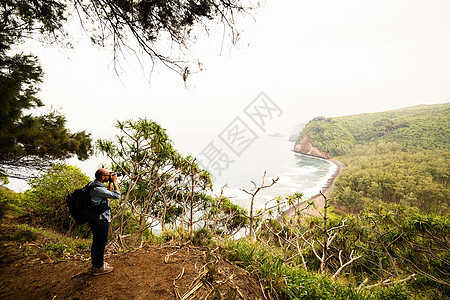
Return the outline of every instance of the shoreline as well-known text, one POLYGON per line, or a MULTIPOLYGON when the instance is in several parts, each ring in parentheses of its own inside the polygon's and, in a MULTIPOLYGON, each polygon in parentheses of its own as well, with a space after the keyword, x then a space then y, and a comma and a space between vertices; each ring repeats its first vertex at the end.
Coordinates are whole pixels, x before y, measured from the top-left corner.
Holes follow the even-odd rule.
MULTIPOLYGON (((325 159, 335 165, 336 165, 336 169, 334 173, 330 176, 325 184, 321 189, 321 191, 324 195, 328 197, 334 190, 334 183, 340 173, 345 167, 343 163, 336 159, 332 158, 333 159, 325 159)), ((316 208, 309 208, 302 213, 309 216, 320 217, 321 215, 320 213, 324 207, 324 200, 320 193, 319 193, 309 198, 314 201, 316 205, 316 208)), ((291 218, 295 213, 296 209, 301 209, 306 207, 306 201, 302 201, 302 202, 291 207, 276 217, 277 222, 281 222, 283 218, 291 218)))

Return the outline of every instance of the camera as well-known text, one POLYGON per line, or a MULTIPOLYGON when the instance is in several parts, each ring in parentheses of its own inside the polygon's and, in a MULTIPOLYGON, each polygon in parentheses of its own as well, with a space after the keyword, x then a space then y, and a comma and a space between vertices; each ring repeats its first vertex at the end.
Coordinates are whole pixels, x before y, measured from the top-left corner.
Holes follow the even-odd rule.
POLYGON ((123 173, 119 172, 110 172, 110 176, 118 175, 116 176, 118 177, 123 176, 123 173))

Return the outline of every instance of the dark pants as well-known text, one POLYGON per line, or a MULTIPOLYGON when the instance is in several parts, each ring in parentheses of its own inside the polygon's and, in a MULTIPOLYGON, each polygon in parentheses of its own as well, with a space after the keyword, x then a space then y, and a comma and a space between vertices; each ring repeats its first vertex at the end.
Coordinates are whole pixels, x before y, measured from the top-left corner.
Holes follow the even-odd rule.
POLYGON ((96 268, 100 268, 103 266, 104 258, 104 251, 107 244, 108 233, 109 229, 109 223, 105 220, 96 220, 89 223, 91 230, 93 234, 93 240, 91 248, 91 254, 92 266, 96 268))

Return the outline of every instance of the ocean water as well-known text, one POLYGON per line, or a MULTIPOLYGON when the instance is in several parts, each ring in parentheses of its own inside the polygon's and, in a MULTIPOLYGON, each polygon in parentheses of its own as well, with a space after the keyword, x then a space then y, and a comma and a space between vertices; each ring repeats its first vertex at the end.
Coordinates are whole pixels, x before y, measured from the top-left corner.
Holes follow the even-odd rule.
POLYGON ((255 198, 254 208, 263 208, 266 203, 278 196, 285 196, 290 195, 296 192, 302 192, 304 195, 303 199, 306 200, 315 195, 318 194, 329 178, 336 171, 336 166, 327 160, 315 158, 298 154, 293 152, 294 142, 289 142, 287 137, 281 137, 263 136, 254 141, 242 154, 240 157, 233 157, 233 161, 226 170, 216 177, 214 189, 214 194, 219 195, 222 186, 227 185, 224 189, 224 195, 231 198, 232 201, 247 209, 250 209, 251 196, 242 190, 251 191, 254 186, 252 180, 258 187, 262 185, 263 176, 265 172, 264 185, 271 184, 273 179, 279 178, 277 182, 272 186, 259 191, 255 198))

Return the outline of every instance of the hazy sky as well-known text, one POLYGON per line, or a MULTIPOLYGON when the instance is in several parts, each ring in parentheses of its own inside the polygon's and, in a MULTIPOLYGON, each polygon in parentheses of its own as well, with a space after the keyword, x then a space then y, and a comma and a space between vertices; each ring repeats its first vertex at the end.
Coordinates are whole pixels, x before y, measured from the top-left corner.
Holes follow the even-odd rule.
MULTIPOLYGON (((282 109, 283 115, 272 124, 269 131, 288 134, 295 125, 318 116, 337 116, 387 110, 415 105, 449 102, 450 95, 450 0, 381 0, 373 1, 353 0, 267 0, 251 19, 246 20, 241 39, 236 48, 221 47, 222 27, 218 26, 209 40, 203 38, 191 50, 203 63, 204 71, 189 77, 187 89, 178 75, 161 66, 157 67, 148 81, 149 66, 144 70, 131 58, 120 78, 114 74, 109 50, 97 50, 86 41, 79 41, 73 50, 63 51, 54 46, 30 47, 40 58, 45 74, 40 96, 46 105, 59 109, 67 116, 69 128, 74 131, 85 130, 91 132, 94 138, 110 137, 115 133, 112 129, 113 121, 131 118, 146 117, 159 122, 175 142, 192 134, 207 133, 218 135, 262 90, 282 109)), ((186 151, 195 152, 205 145, 193 145, 186 151)))

